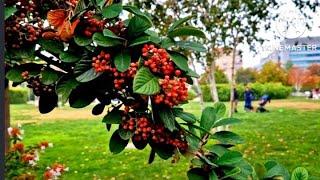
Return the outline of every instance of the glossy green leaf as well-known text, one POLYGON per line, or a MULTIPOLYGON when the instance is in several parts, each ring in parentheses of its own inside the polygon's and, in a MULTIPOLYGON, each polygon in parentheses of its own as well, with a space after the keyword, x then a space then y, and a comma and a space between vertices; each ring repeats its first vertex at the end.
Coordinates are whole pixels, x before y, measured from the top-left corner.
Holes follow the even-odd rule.
POLYGON ((80 46, 86 46, 91 44, 92 43, 92 39, 87 37, 83 36, 76 35, 74 38, 75 43, 80 46))
POLYGON ((95 105, 92 110, 92 114, 94 115, 98 115, 102 114, 105 108, 105 105, 100 103, 96 105, 95 105))
POLYGON ((126 5, 127 6, 123 6, 123 9, 131 13, 144 19, 149 23, 147 24, 151 24, 152 27, 152 24, 153 26, 152 21, 149 16, 148 16, 144 13, 140 11, 140 9, 134 6, 130 6, 126 5))
POLYGON ((218 120, 214 123, 213 128, 221 126, 229 125, 238 123, 242 122, 238 119, 236 118, 223 118, 218 120))
POLYGON ((29 76, 34 76, 40 74, 40 71, 42 67, 42 65, 33 63, 24 63, 26 64, 17 65, 10 69, 6 74, 6 78, 11 81, 16 82, 23 82, 24 80, 21 74, 25 71, 27 71, 29 72, 29 76))
POLYGON ((135 134, 131 131, 125 130, 121 128, 119 128, 118 131, 120 137, 124 140, 128 140, 135 134))
POLYGON ((79 85, 81 86, 78 86, 74 89, 71 92, 69 96, 69 103, 71 107, 76 108, 81 108, 85 107, 89 105, 94 101, 96 97, 95 96, 90 90, 88 87, 83 86, 79 85))
POLYGON ((167 37, 163 39, 162 39, 161 43, 161 47, 165 48, 166 49, 170 47, 175 46, 175 41, 172 39, 167 37))
POLYGON ((207 50, 202 44, 190 41, 178 41, 176 42, 176 46, 177 46, 183 49, 191 50, 199 52, 206 52, 207 50))
MULTIPOLYGON (((216 118, 215 109, 212 107, 206 107, 202 112, 200 123, 200 126, 205 129, 205 130, 210 131, 213 126, 214 122, 215 124, 216 118)), ((203 132, 202 134, 204 134, 203 132)))
POLYGON ((130 67, 131 59, 129 52, 121 52, 117 54, 116 55, 114 58, 114 63, 118 71, 123 72, 124 72, 130 67))
POLYGON ((160 86, 158 80, 158 78, 153 75, 147 68, 143 67, 139 69, 134 79, 133 84, 133 91, 136 93, 146 95, 152 95, 158 93, 160 90, 160 86))
POLYGON ((129 48, 130 47, 144 44, 151 42, 156 43, 156 44, 160 42, 160 39, 157 37, 146 35, 142 36, 141 36, 137 38, 130 42, 129 48))
POLYGON ((194 36, 202 38, 206 38, 205 34, 200 30, 194 27, 189 26, 185 26, 183 27, 177 28, 172 31, 168 32, 168 36, 172 38, 180 36, 194 36))
POLYGON ((98 32, 93 35, 92 39, 96 44, 97 42, 97 45, 104 47, 112 47, 117 46, 122 44, 122 43, 120 40, 116 40, 116 39, 104 36, 101 32, 98 32))
POLYGON ((187 16, 187 17, 180 19, 176 21, 169 27, 168 32, 170 32, 177 28, 181 25, 189 20, 195 16, 187 16))
POLYGON ((122 118, 120 114, 121 114, 121 111, 117 108, 112 109, 110 112, 107 113, 109 114, 105 115, 102 121, 103 123, 110 124, 120 124, 122 120, 122 118))
POLYGON ((131 18, 128 27, 128 33, 130 37, 137 37, 141 35, 145 31, 151 27, 152 27, 152 23, 151 23, 147 20, 144 18, 140 16, 133 16, 135 17, 131 18))
POLYGON ((177 52, 171 52, 173 51, 169 52, 170 56, 172 60, 178 67, 180 69, 184 71, 188 71, 189 67, 188 66, 188 61, 187 57, 186 57, 183 55, 177 52))
POLYGON ((44 114, 51 112, 56 106, 57 108, 58 102, 58 96, 54 93, 50 93, 52 94, 45 94, 40 96, 39 99, 39 112, 43 114, 44 114))
POLYGON ((4 20, 8 19, 8 18, 14 14, 17 10, 16 7, 12 6, 7 6, 9 7, 5 7, 4 11, 5 9, 5 19, 4 20))
POLYGON ((228 131, 221 131, 217 132, 211 136, 211 138, 216 139, 222 143, 225 144, 240 144, 244 142, 243 138, 242 138, 238 135, 232 132, 228 131))
POLYGON ((208 174, 207 172, 203 172, 205 171, 201 168, 194 168, 190 169, 187 173, 188 179, 191 180, 208 180, 208 174))
POLYGON ((60 78, 58 82, 57 81, 56 90, 57 94, 61 95, 61 102, 64 104, 68 100, 69 96, 70 95, 72 90, 76 88, 79 84, 79 82, 75 79, 71 77, 67 76, 62 76, 64 77, 60 78))
POLYGON ((291 180, 307 180, 309 179, 309 175, 307 170, 305 168, 301 167, 297 167, 292 173, 291 178, 291 180))
POLYGON ((123 140, 120 136, 118 130, 116 130, 111 137, 110 141, 109 142, 109 148, 110 152, 114 153, 112 154, 117 154, 123 151, 127 145, 129 141, 130 140, 123 140))
POLYGON ((78 56, 69 52, 62 52, 59 56, 60 60, 67 63, 73 63, 79 61, 81 58, 81 56, 78 56))
POLYGON ((45 50, 49 52, 58 54, 62 53, 64 49, 64 45, 59 41, 52 40, 48 40, 40 39, 39 42, 40 46, 45 50))
POLYGON ((211 150, 209 151, 219 156, 220 157, 225 153, 229 151, 228 149, 218 144, 213 144, 215 145, 211 146, 207 149, 211 150))
POLYGON ((82 82, 88 82, 93 80, 100 76, 103 73, 99 72, 96 72, 94 68, 92 68, 88 70, 77 77, 76 78, 77 81, 82 82))
POLYGON ((108 29, 104 29, 103 31, 103 35, 110 38, 122 40, 126 40, 124 38, 120 37, 115 34, 110 30, 108 29))
POLYGON ((218 180, 218 177, 214 171, 215 170, 211 170, 211 172, 209 172, 209 180, 218 180))
POLYGON ((59 77, 60 73, 51 69, 47 69, 42 71, 41 72, 41 82, 46 85, 49 85, 57 82, 60 76, 59 77))
POLYGON ((167 108, 162 108, 164 109, 159 109, 159 111, 158 112, 161 120, 164 124, 165 127, 171 131, 173 131, 177 129, 175 125, 175 117, 171 109, 167 108))
POLYGON ((102 14, 104 17, 105 18, 109 19, 117 17, 121 13, 122 9, 122 7, 121 3, 115 3, 117 4, 112 4, 103 8, 102 10, 102 14))
POLYGON ((242 154, 240 152, 234 151, 230 151, 226 152, 214 162, 219 165, 224 165, 224 166, 228 165, 232 165, 242 160, 242 154))
POLYGON ((226 111, 226 107, 224 103, 220 102, 215 102, 217 103, 214 103, 213 107, 215 110, 215 112, 217 120, 220 119, 225 115, 226 111))
POLYGON ((274 165, 273 167, 269 169, 267 167, 267 171, 264 177, 265 178, 272 178, 281 176, 282 177, 286 180, 290 179, 290 175, 287 169, 283 166, 279 164, 274 165))
POLYGON ((180 118, 186 122, 190 123, 194 123, 198 120, 197 119, 193 114, 186 112, 184 112, 182 108, 173 108, 173 112, 175 116, 180 118))
POLYGON ((195 72, 191 69, 189 68, 187 71, 187 75, 191 77, 199 78, 200 76, 195 72))

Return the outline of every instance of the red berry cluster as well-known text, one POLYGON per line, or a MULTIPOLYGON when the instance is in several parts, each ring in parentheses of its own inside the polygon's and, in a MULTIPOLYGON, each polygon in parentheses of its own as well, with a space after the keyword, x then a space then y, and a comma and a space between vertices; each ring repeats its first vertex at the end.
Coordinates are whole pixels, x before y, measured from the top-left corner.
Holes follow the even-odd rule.
MULTIPOLYGON (((40 78, 39 76, 35 77, 28 77, 25 75, 24 77, 22 74, 22 77, 26 80, 28 84, 27 87, 31 88, 36 96, 41 96, 39 95, 50 93, 54 93, 54 85, 45 85, 40 82, 40 78)), ((28 71, 25 71, 24 74, 29 74, 28 71)))
POLYGON ((124 86, 126 81, 127 82, 133 79, 137 71, 138 66, 138 62, 134 62, 136 63, 131 63, 129 69, 125 72, 119 72, 115 69, 117 68, 113 68, 113 74, 115 79, 114 80, 114 87, 119 90, 123 88, 123 84, 124 86))
POLYGON ((84 16, 84 20, 80 22, 83 23, 80 26, 84 27, 83 32, 83 34, 87 37, 92 37, 92 35, 96 32, 102 32, 103 29, 106 23, 104 20, 99 20, 94 17, 94 12, 92 11, 87 11, 84 16))
POLYGON ((158 143, 172 146, 179 149, 180 151, 184 151, 187 150, 188 146, 188 144, 185 139, 184 141, 183 138, 183 134, 182 132, 177 135, 174 135, 173 133, 166 131, 163 125, 155 125, 154 130, 152 130, 152 140, 154 143, 158 143))
POLYGON ((173 134, 173 133, 166 130, 164 126, 159 124, 155 125, 154 125, 150 122, 148 118, 141 116, 143 117, 133 118, 129 118, 129 120, 128 121, 126 117, 123 118, 124 120, 121 125, 122 128, 129 131, 134 132, 133 140, 136 141, 143 141, 141 140, 147 141, 148 139, 157 144, 160 144, 169 145, 179 149, 179 150, 183 151, 187 150, 188 146, 187 142, 182 138, 182 133, 177 134, 179 135, 173 134))
POLYGON ((34 44, 41 34, 43 27, 43 23, 36 6, 35 0, 18 0, 15 4, 17 9, 16 13, 6 20, 5 23, 6 46, 10 48, 19 48, 30 45, 30 44, 34 44))
POLYGON ((124 22, 120 20, 121 21, 119 21, 114 25, 113 26, 109 26, 108 29, 118 36, 123 37, 125 36, 126 30, 124 22))
POLYGON ((105 53, 104 51, 101 51, 100 54, 94 57, 92 57, 92 65, 95 69, 96 72, 102 72, 112 70, 110 63, 110 59, 111 57, 109 53, 105 53))
POLYGON ((165 79, 160 79, 160 85, 162 89, 162 91, 161 93, 154 96, 153 98, 155 103, 158 104, 164 103, 165 104, 171 107, 172 107, 181 103, 182 102, 186 101, 188 97, 188 89, 186 85, 187 78, 180 78, 170 79, 170 77, 169 76, 165 76, 165 79))
MULTIPOLYGON (((159 73, 165 75, 173 75, 175 71, 174 63, 173 62, 170 58, 168 54, 165 49, 159 48, 157 48, 153 45, 151 45, 145 44, 143 48, 142 49, 142 56, 147 59, 144 61, 144 65, 147 67, 149 67, 151 71, 155 73, 159 73)), ((180 73, 179 76, 181 73, 180 71, 180 73)))
POLYGON ((29 79, 29 72, 27 71, 25 71, 21 73, 22 78, 25 80, 29 79))

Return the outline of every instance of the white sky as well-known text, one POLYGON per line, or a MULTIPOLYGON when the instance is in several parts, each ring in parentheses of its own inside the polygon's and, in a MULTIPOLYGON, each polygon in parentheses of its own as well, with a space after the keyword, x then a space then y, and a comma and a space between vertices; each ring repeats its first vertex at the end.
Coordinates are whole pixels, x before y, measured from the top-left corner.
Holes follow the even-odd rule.
MULTIPOLYGON (((273 36, 276 35, 280 36, 280 34, 277 29, 279 28, 276 28, 282 25, 285 26, 285 23, 282 23, 278 21, 274 21, 271 25, 271 29, 267 32, 263 30, 263 31, 259 32, 260 36, 268 40, 268 42, 266 41, 263 45, 255 46, 255 48, 257 52, 257 54, 254 53, 249 50, 249 46, 241 45, 243 46, 239 47, 243 52, 243 66, 246 67, 253 67, 259 64, 261 59, 268 56, 273 50, 270 50, 274 48, 268 48, 270 47, 274 47, 278 45, 285 38, 277 39, 273 36), (265 49, 267 48, 268 50, 265 49)), ((305 29, 305 32, 299 37, 305 37, 309 36, 312 37, 316 36, 320 36, 320 13, 318 10, 317 12, 313 14, 313 22, 311 30, 305 29)), ((297 9, 296 10, 293 4, 292 4, 290 0, 283 0, 288 4, 285 6, 280 7, 280 9, 276 12, 280 12, 282 17, 283 16, 287 17, 294 16, 302 17, 297 9), (293 12, 288 9, 290 9, 294 10, 294 14, 291 13, 293 12)), ((287 35, 290 37, 295 35, 295 33, 289 31, 287 35)), ((302 23, 303 25, 303 20, 302 23)), ((298 28, 301 29, 303 28, 298 28)))

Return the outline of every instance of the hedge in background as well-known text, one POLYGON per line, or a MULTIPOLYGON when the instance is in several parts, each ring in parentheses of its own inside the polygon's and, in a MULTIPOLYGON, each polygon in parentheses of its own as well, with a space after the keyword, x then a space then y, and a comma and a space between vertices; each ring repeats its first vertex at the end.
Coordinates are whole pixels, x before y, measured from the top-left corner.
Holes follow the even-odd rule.
MULTIPOLYGON (((270 95, 272 99, 284 99, 288 97, 291 93, 293 88, 285 86, 280 83, 267 83, 263 84, 259 83, 254 83, 249 85, 253 91, 256 99, 259 99, 262 95, 266 93, 270 95)), ((220 101, 229 101, 230 97, 230 89, 229 84, 218 84, 217 87, 220 101)), ((212 98, 211 98, 209 85, 205 85, 201 86, 203 92, 204 100, 204 101, 208 102, 212 101, 212 98)), ((243 96, 245 87, 244 85, 237 85, 237 90, 239 94, 240 100, 243 100, 243 96)))
POLYGON ((26 104, 28 100, 28 92, 29 92, 27 88, 10 88, 9 90, 10 104, 26 104))

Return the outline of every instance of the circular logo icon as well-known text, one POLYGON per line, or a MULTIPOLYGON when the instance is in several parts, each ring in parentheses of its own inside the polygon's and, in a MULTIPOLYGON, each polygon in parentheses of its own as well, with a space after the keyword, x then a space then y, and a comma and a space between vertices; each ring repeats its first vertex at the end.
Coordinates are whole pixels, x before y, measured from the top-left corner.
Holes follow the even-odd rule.
POLYGON ((284 37, 287 38, 297 38, 303 35, 307 28, 306 20, 305 18, 299 11, 295 10, 283 10, 285 11, 281 11, 281 13, 276 24, 276 28, 279 35, 284 37))

